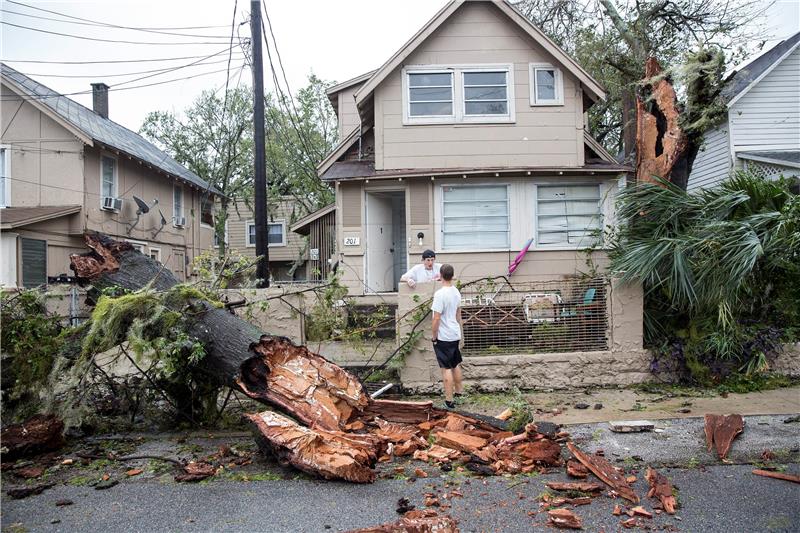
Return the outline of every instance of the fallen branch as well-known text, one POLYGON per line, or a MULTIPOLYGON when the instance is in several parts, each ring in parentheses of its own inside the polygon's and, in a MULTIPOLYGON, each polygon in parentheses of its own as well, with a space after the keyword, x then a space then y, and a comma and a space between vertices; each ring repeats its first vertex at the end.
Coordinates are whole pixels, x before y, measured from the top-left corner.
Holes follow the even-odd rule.
POLYGON ((800 483, 800 476, 778 472, 767 471, 765 470, 756 469, 751 472, 756 475, 798 483, 800 483))
POLYGON ((590 456, 579 449, 572 443, 568 441, 567 446, 576 458, 602 481, 608 485, 617 493, 625 499, 635 503, 639 503, 639 498, 624 478, 607 460, 602 457, 596 456, 590 456))

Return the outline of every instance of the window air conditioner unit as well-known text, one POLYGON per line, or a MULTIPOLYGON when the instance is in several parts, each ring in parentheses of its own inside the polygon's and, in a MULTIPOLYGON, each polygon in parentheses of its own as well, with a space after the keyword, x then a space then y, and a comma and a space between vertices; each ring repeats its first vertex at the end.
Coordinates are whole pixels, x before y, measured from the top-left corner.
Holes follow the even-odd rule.
POLYGON ((174 217, 174 225, 178 227, 184 227, 186 223, 186 218, 184 217, 174 217))
POLYGON ((122 199, 113 197, 104 196, 101 200, 101 205, 102 209, 112 211, 120 211, 122 204, 122 199))

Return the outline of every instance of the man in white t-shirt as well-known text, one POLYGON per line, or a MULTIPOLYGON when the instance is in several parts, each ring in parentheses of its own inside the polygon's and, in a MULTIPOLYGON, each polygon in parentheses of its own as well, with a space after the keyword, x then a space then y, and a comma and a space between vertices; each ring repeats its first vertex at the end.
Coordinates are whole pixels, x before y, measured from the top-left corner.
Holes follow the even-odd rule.
POLYGON ((461 363, 462 359, 459 346, 462 336, 461 297, 459 290, 453 285, 454 270, 451 264, 443 264, 440 270, 442 283, 442 287, 435 292, 432 305, 433 316, 432 329, 432 339, 438 365, 442 369, 442 373, 445 395, 445 407, 454 408, 454 396, 463 394, 461 363))
POLYGON ((422 252, 422 263, 416 265, 407 272, 401 276, 400 281, 405 282, 412 288, 418 283, 422 283, 440 280, 440 269, 441 265, 435 262, 435 253, 429 249, 422 252))

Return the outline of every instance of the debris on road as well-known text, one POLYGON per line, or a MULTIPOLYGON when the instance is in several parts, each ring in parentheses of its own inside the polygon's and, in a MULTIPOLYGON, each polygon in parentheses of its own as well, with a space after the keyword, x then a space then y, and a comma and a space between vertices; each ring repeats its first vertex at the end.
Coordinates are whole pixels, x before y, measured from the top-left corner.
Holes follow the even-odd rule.
POLYGON ((582 529, 582 522, 580 518, 571 511, 567 509, 555 509, 548 511, 548 523, 558 528, 567 529, 582 529))
POLYGON ((652 431, 655 427, 654 422, 643 420, 634 420, 630 421, 610 421, 609 424, 611 431, 619 433, 644 432, 652 431))
POLYGON ((579 462, 571 459, 567 461, 566 469, 568 476, 576 478, 583 479, 587 477, 589 472, 585 466, 579 462))
POLYGON ((725 415, 706 414, 704 427, 707 447, 710 452, 714 446, 721 461, 726 459, 733 441, 744 429, 744 422, 742 416, 737 414, 725 415))
POLYGON ((55 482, 48 482, 39 484, 12 488, 6 491, 6 494, 12 498, 17 499, 22 499, 32 495, 36 495, 41 493, 45 490, 55 486, 55 482))
POLYGON ((596 455, 590 456, 583 452, 572 443, 568 441, 567 446, 569 450, 575 457, 579 461, 602 481, 608 485, 618 494, 623 498, 637 504, 640 500, 633 490, 622 475, 604 458, 596 455))
POLYGON ((184 473, 175 475, 174 478, 176 482, 193 482, 200 481, 216 474, 216 470, 213 465, 205 462, 190 462, 183 467, 184 473))
POLYGON ((768 471, 766 470, 756 469, 751 472, 756 475, 798 483, 800 483, 800 476, 778 472, 768 471))
POLYGON ((64 443, 63 434, 64 424, 59 418, 52 414, 48 415, 37 414, 19 424, 11 424, 1 430, 0 437, 2 444, 0 450, 4 462, 44 452, 58 450, 64 443))
POLYGON ((650 498, 655 498, 659 500, 664 510, 669 514, 674 514, 677 503, 676 499, 673 493, 673 488, 667 477, 653 469, 648 467, 645 477, 650 486, 647 496, 650 498))
POLYGON ((509 420, 513 415, 513 410, 509 408, 508 408, 504 410, 504 411, 494 417, 500 420, 505 421, 509 420))
POLYGON ((403 517, 394 522, 384 524, 350 531, 346 533, 458 533, 459 531, 455 520, 448 515, 439 515, 435 510, 429 509, 423 510, 412 510, 405 513, 403 517))
POLYGON ((561 491, 577 491, 590 493, 595 492, 601 492, 603 489, 603 485, 595 482, 548 482, 544 484, 552 490, 561 491))

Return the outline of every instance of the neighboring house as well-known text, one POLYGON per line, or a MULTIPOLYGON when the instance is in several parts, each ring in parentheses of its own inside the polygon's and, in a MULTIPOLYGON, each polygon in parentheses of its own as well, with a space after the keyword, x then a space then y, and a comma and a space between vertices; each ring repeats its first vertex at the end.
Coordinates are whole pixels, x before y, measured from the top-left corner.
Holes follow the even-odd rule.
POLYGON ((292 232, 308 237, 307 248, 307 254, 308 260, 306 264, 307 280, 312 281, 326 281, 335 263, 336 247, 336 216, 335 203, 318 210, 302 218, 291 225, 292 232))
MULTIPOLYGON (((464 280, 507 274, 508 265, 529 239, 534 238, 526 258, 514 275, 515 279, 561 279, 587 270, 585 248, 601 247, 598 237, 606 226, 613 225, 615 194, 630 168, 620 165, 586 132, 587 110, 606 95, 601 87, 586 71, 505 0, 457 0, 449 3, 377 70, 329 88, 328 95, 338 116, 341 142, 317 169, 322 179, 335 187, 337 248, 343 282, 352 294, 397 292, 399 278, 408 267, 419 262, 421 252, 429 247, 437 251, 437 261, 454 264, 457 277, 464 280)), ((607 257, 601 249, 592 256, 601 270, 607 257)))
MULTIPOLYGON (((306 263, 307 253, 305 241, 300 235, 289 231, 291 224, 305 213, 297 202, 287 196, 268 202, 268 219, 267 228, 270 274, 274 281, 301 281, 307 279, 306 263)), ((244 256, 255 257, 255 218, 252 210, 242 199, 235 199, 228 205, 228 218, 226 224, 226 240, 228 248, 231 252, 244 256)))
POLYGON ((712 187, 728 177, 733 169, 746 169, 768 178, 800 176, 800 31, 731 74, 728 78, 722 93, 726 101, 727 112, 722 124, 706 133, 704 143, 694 162, 688 185, 689 190, 712 187))
POLYGON ((69 254, 85 252, 82 236, 85 231, 98 231, 132 243, 136 249, 160 261, 181 280, 191 274, 189 265, 194 256, 212 245, 213 229, 213 197, 219 192, 143 138, 108 118, 108 87, 101 83, 93 84, 94 111, 85 107, 3 64, 1 68, 2 82, 0 164, 2 170, 0 224, 2 239, 2 262, 0 283, 3 287, 36 286, 48 283, 48 278, 70 276, 69 254), (145 214, 134 196, 145 206, 145 214))

